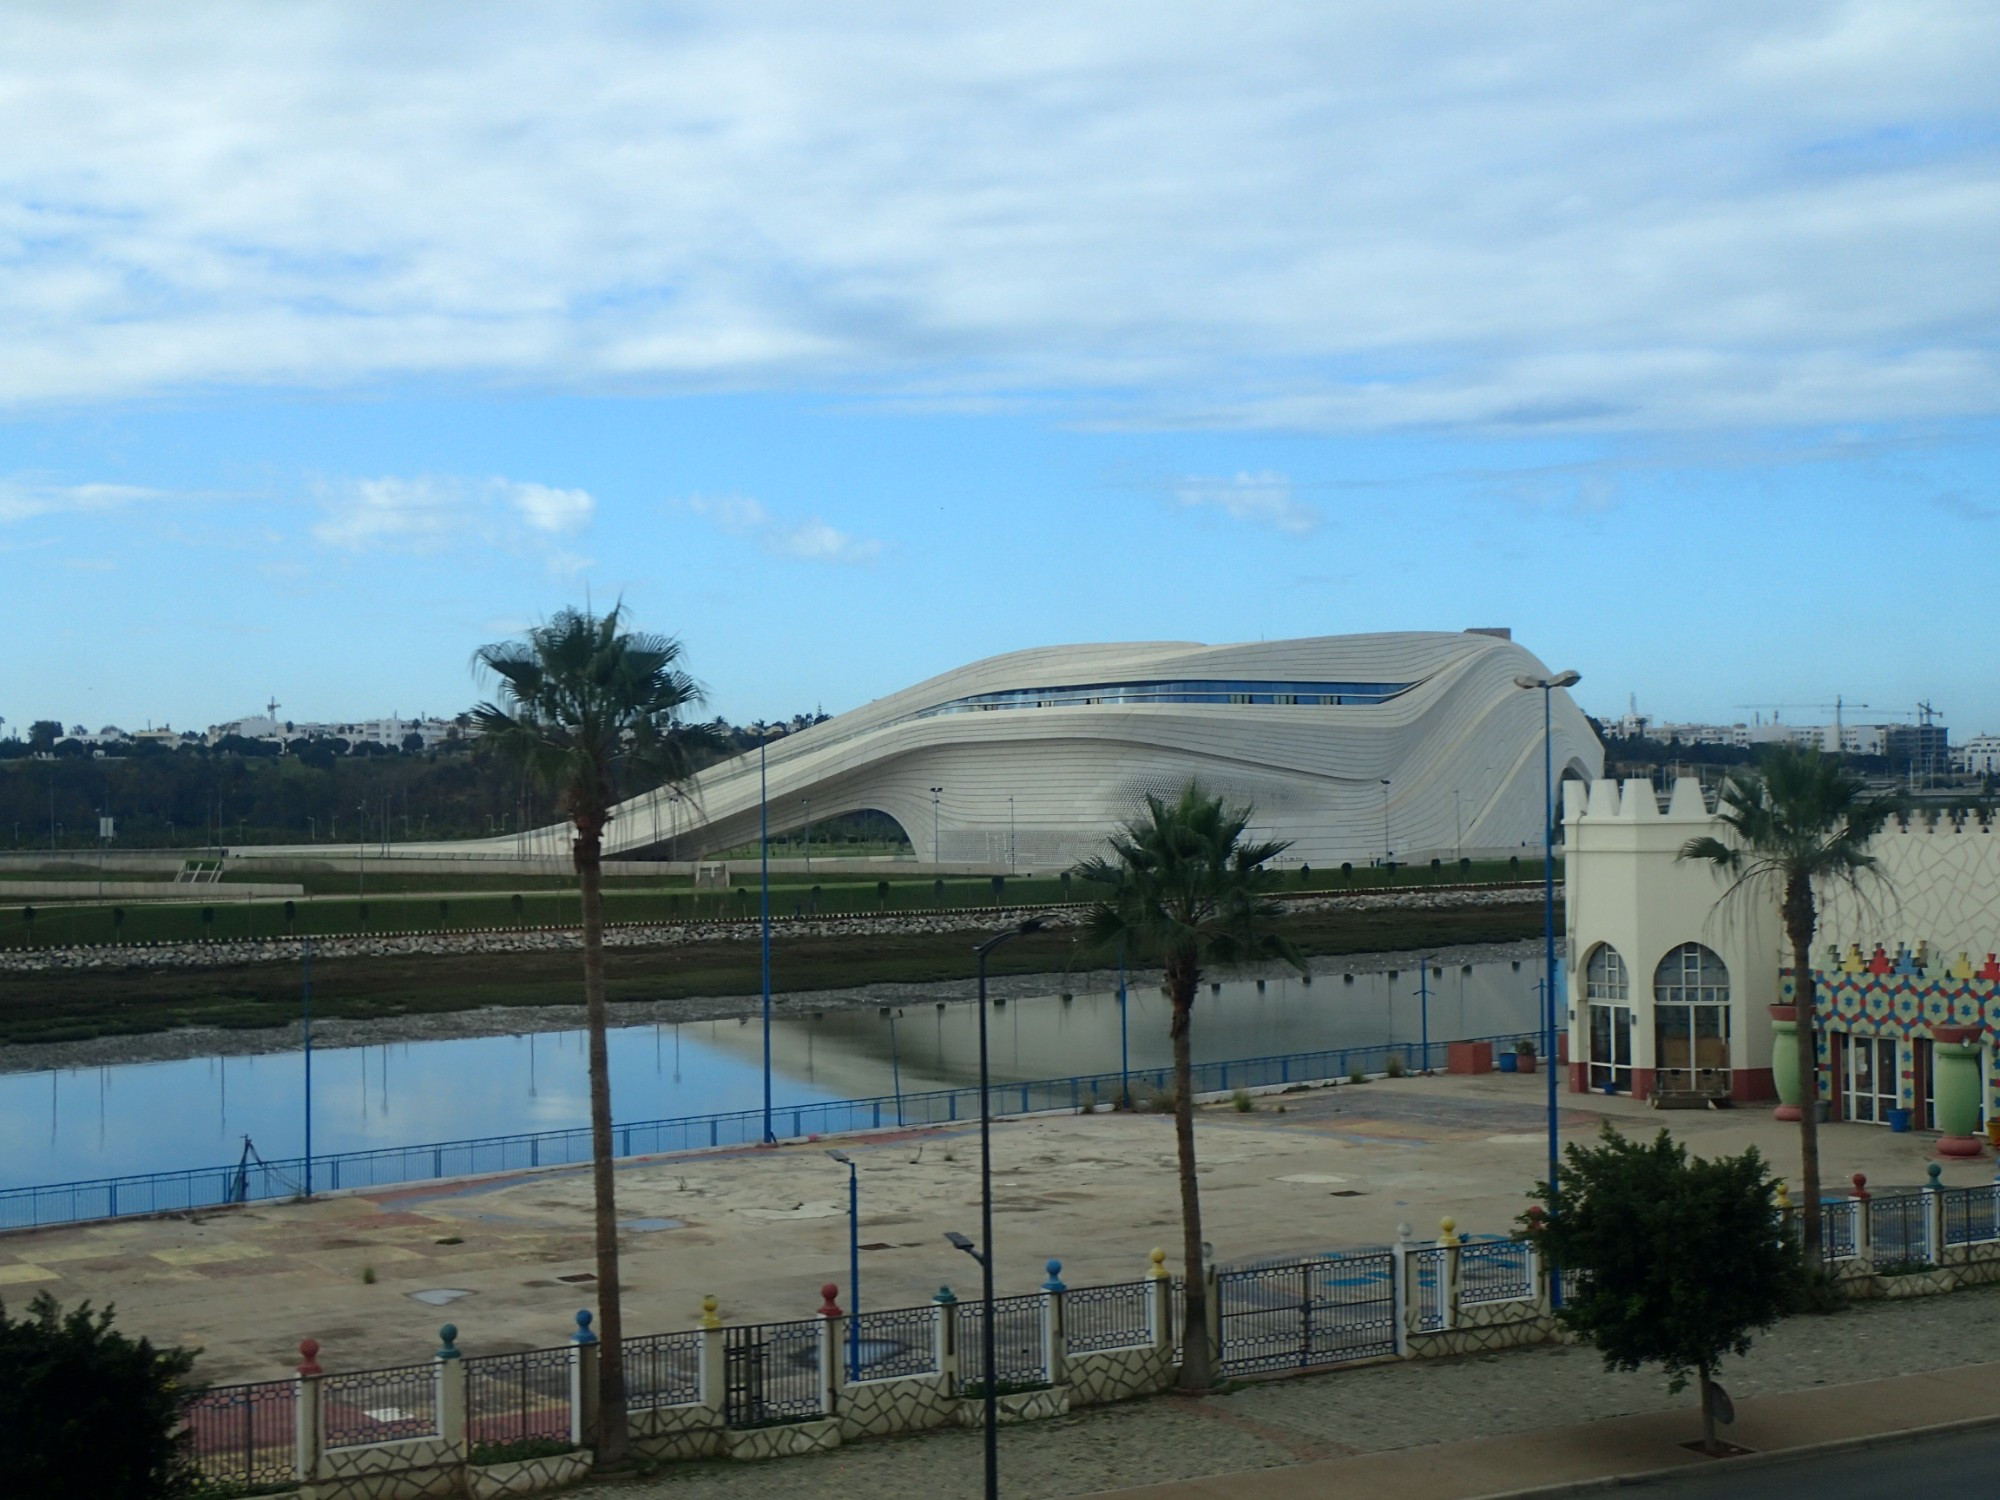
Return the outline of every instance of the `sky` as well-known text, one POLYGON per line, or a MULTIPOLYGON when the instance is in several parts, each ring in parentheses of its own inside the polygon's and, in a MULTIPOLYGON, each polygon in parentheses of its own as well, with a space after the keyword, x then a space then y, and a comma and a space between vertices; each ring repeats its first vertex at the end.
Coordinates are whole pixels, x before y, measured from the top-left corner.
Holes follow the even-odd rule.
POLYGON ((568 604, 625 602, 636 625, 676 635, 713 711, 735 720, 845 709, 982 656, 1056 642, 1139 639, 1221 642, 1361 631, 1509 626, 1598 713, 1709 720, 1897 717, 1930 700, 1958 738, 2000 727, 2000 657, 1989 602, 2000 519, 2000 9, 1986 3, 1628 3, 1060 4, 400 5, 9 5, 0 23, 0 594, 13 630, 0 719, 204 727, 278 702, 289 720, 458 711, 484 694, 471 654, 568 604))

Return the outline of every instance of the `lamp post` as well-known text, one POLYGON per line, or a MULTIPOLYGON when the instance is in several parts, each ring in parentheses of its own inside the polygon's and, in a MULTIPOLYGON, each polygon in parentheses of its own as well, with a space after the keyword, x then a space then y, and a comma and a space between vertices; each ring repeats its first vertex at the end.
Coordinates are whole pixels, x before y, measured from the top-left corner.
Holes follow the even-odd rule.
POLYGON ((759 723, 760 821, 760 918, 763 1080, 763 1145, 776 1144, 772 1123, 772 1014, 770 940, 768 829, 768 786, 766 772, 766 748, 768 741, 768 727, 759 723))
POLYGON ((941 864, 940 804, 939 800, 943 790, 943 786, 933 786, 929 788, 933 804, 934 824, 933 854, 934 864, 941 864))
POLYGON ((972 1255, 982 1268, 982 1352, 984 1423, 984 1494, 987 1500, 998 1500, 997 1395, 994 1300, 990 1114, 986 980, 987 959, 991 951, 1012 938, 1040 930, 1046 919, 1035 915, 987 939, 975 948, 978 973, 981 1187, 981 1242, 976 1247, 967 1236, 949 1231, 945 1237, 954 1247, 972 1255))
POLYGON ((1127 1110, 1131 1108, 1129 1084, 1128 1000, 1126 978, 1126 943, 1121 939, 1119 955, 1118 984, 1117 994, 1119 1011, 1121 1052, 1121 1086, 1120 1107, 1127 1110))
POLYGON ((849 1176, 850 1270, 848 1333, 848 1372, 850 1382, 860 1381, 860 1322, 858 1208, 858 1174, 856 1164, 848 1154, 839 1150, 829 1150, 827 1154, 835 1161, 847 1167, 849 1176))
POLYGON ((303 1197, 309 1201, 312 1197, 312 1169, 313 1155, 312 1132, 312 1033, 310 964, 313 944, 308 936, 303 944, 303 1120, 304 1148, 303 1197))
POLYGON ((1553 899, 1553 803, 1551 694, 1555 688, 1568 688, 1580 681, 1580 672, 1569 670, 1549 676, 1517 675, 1513 681, 1521 690, 1540 690, 1544 700, 1544 777, 1545 975, 1543 991, 1544 1068, 1546 1073, 1548 1182, 1552 1192, 1557 1182, 1558 1159, 1557 1052, 1556 1046, 1555 947, 1553 899))
POLYGON ((1017 869, 1017 852, 1015 810, 1015 799, 1011 794, 1008 798, 1009 808, 1009 856, 1008 865, 1010 874, 1015 873, 1017 869))
POLYGON ((812 825, 811 814, 811 800, 808 796, 801 799, 804 808, 805 822, 804 836, 805 842, 805 872, 809 876, 811 872, 811 851, 810 842, 812 825))

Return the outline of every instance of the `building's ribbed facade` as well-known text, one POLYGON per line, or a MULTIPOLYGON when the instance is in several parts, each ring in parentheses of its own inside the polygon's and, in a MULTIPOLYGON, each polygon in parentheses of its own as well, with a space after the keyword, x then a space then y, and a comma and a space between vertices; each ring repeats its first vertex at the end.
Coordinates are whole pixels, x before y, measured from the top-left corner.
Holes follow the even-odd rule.
MULTIPOLYGON (((1390 851, 1398 861, 1538 848, 1543 807, 1540 695, 1515 686, 1516 674, 1547 671, 1526 649, 1493 635, 1410 632, 1212 646, 1182 643, 1064 646, 1018 652, 970 664, 770 744, 767 769, 772 834, 854 810, 876 809, 899 822, 921 859, 1027 870, 1061 869, 1094 852, 1148 792, 1173 794, 1191 777, 1254 809, 1257 833, 1293 841, 1287 862, 1366 864, 1390 851)), ((645 797, 623 806, 609 831, 607 854, 691 856, 756 841, 760 795, 755 753, 704 772, 692 800, 645 797)), ((1560 690, 1554 696, 1554 756, 1558 774, 1597 777, 1603 754, 1583 716, 1560 690)), ((496 840, 496 855, 520 847, 496 840)))

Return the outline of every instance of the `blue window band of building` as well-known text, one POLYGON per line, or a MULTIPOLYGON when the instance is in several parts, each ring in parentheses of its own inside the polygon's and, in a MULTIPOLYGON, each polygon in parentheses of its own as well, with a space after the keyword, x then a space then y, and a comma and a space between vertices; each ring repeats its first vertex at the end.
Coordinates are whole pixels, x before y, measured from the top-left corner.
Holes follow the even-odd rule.
POLYGON ((1247 704, 1293 706, 1365 706, 1383 703, 1409 690, 1411 683, 1218 680, 1165 680, 1038 687, 975 695, 948 701, 918 713, 918 718, 954 713, 1022 708, 1150 704, 1247 704))

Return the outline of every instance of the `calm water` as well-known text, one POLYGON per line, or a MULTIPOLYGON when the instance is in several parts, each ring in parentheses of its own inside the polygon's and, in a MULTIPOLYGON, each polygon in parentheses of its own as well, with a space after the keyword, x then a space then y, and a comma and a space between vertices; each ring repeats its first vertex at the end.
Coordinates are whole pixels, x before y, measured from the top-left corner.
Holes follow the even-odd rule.
MULTIPOLYGON (((223 1164, 237 1159, 245 1134, 267 1158, 295 1156, 303 1149, 302 1057, 295 1052, 0 1075, 0 1187, 223 1164)), ((315 1154, 567 1127, 588 1119, 584 1034, 580 1030, 313 1051, 315 1154)), ((969 1004, 906 1003, 886 1014, 869 1007, 777 1022, 773 1027, 774 1099, 779 1105, 880 1095, 977 1081, 977 1011, 969 1004)), ((1224 981, 1219 992, 1202 991, 1193 1028, 1196 1060, 1220 1060, 1418 1039, 1423 1009, 1416 969, 1344 976, 1339 967, 1315 972, 1314 980, 1224 981)), ((761 1026, 731 1020, 616 1029, 609 1039, 616 1118, 634 1120, 753 1108, 761 1102, 761 1026)), ((1115 991, 1014 1000, 989 1010, 992 1073, 997 1079, 1029 1080, 1117 1070, 1120 1057, 1120 1013, 1115 991)), ((1500 961, 1434 971, 1428 980, 1431 1041, 1526 1030, 1536 1025, 1539 963, 1500 961)), ((1128 992, 1127 1026, 1132 1067, 1168 1065, 1167 1003, 1156 987, 1128 992)))

